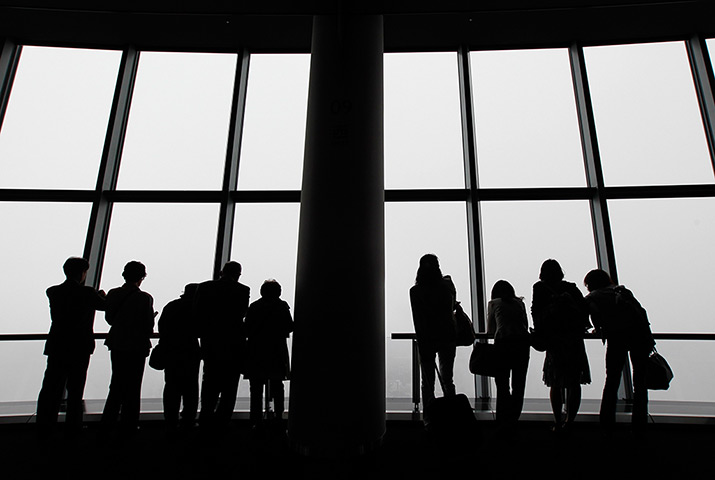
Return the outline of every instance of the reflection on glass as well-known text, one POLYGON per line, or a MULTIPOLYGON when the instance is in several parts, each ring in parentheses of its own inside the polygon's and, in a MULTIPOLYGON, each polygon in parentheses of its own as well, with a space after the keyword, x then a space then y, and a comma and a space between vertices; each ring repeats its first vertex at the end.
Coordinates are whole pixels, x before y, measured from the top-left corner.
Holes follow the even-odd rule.
POLYGON ((651 185, 713 183, 713 171, 685 47, 682 42, 673 42, 584 48, 584 50, 605 183, 609 185, 651 185))
POLYGON ((301 190, 302 175, 310 61, 310 54, 252 54, 250 60, 248 86, 239 171, 238 187, 243 190, 301 190))
MULTIPOLYGON (((179 297, 187 283, 196 283, 211 279, 216 241, 218 210, 217 205, 189 204, 118 204, 114 206, 101 284, 105 291, 123 285, 122 270, 127 261, 138 260, 146 266, 147 276, 140 288, 153 296, 155 310, 159 312, 170 301, 179 297)), ((99 314, 94 331, 107 331, 109 326, 99 314)))
POLYGON ((455 52, 441 53, 394 53, 384 55, 385 186, 392 189, 405 188, 464 188, 464 177, 457 56, 455 52))
POLYGON ((480 187, 561 187, 586 185, 581 143, 568 52, 565 48, 541 50, 480 51, 470 53, 477 141, 477 156, 480 187))
POLYGON ((196 190, 221 188, 226 157, 226 149, 237 55, 215 54, 141 52, 122 158, 122 165, 118 181, 118 189, 189 189, 196 190))
MULTIPOLYGON (((588 271, 596 267, 596 258, 589 206, 587 201, 540 201, 536 202, 482 202, 484 267, 487 297, 495 282, 500 279, 508 280, 515 288, 517 295, 523 296, 528 310, 532 300, 532 285, 537 282, 541 265, 548 257, 558 260, 565 274, 565 280, 576 283, 585 295, 582 279, 588 271)), ((526 398, 542 397, 547 390, 543 385, 541 367, 544 355, 532 350, 532 361, 528 372, 526 398), (536 364, 533 358, 542 358, 541 364, 536 364)), ((529 322, 532 327, 534 322, 529 314, 529 322)), ((584 398, 591 394, 584 389, 584 398)), ((599 390, 592 395, 601 395, 599 390)))
POLYGON ((44 291, 50 286, 61 283, 66 279, 61 266, 69 256, 82 256, 91 206, 87 204, 1 202, 0 207, 0 223, 3 227, 2 248, 0 252, 0 263, 2 270, 0 277, 0 291, 4 292, 0 306, 0 333, 47 333, 50 327, 49 304, 44 291))
POLYGON ((715 332, 715 327, 712 320, 712 293, 715 289, 715 284, 712 273, 715 269, 715 257, 711 254, 715 240, 715 220, 712 213, 715 208, 715 199, 709 198, 686 199, 616 200, 608 202, 618 269, 618 280, 632 290, 648 312, 652 328, 656 332, 715 332))
MULTIPOLYGON (((469 285, 469 262, 466 229, 466 208, 464 203, 445 202, 441 203, 388 203, 385 210, 386 300, 385 328, 386 336, 386 361, 387 391, 389 397, 411 397, 412 393, 410 340, 390 340, 391 333, 407 333, 414 332, 409 296, 409 289, 413 286, 420 257, 428 252, 438 255, 443 273, 451 275, 457 290, 457 297, 466 312, 471 312, 471 298, 469 285)), ((471 349, 460 346, 455 364, 455 382, 457 390, 473 396, 474 392, 473 376, 468 371, 468 357, 471 349)))
POLYGON ((37 188, 94 189, 105 138, 121 54, 115 51, 38 47, 23 47, 0 137, 0 188, 37 188))

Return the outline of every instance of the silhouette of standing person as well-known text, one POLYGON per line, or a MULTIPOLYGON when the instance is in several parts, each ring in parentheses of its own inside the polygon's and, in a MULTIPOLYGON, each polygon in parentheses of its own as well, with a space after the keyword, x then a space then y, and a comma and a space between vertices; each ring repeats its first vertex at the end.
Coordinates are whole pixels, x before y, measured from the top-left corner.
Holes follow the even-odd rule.
POLYGON ((455 387, 453 381, 453 370, 456 351, 456 336, 454 318, 453 319, 456 297, 456 289, 450 277, 442 274, 437 256, 432 254, 426 254, 420 258, 414 286, 410 288, 410 300, 420 359, 422 379, 421 386, 425 414, 425 425, 429 423, 429 407, 434 398, 436 359, 439 358, 439 370, 445 396, 455 395, 455 387))
POLYGON ((276 280, 266 280, 260 288, 261 298, 251 304, 248 309, 245 322, 247 341, 247 360, 245 377, 250 380, 250 419, 255 428, 261 425, 263 392, 265 387, 266 404, 272 399, 274 403, 273 413, 280 422, 284 409, 284 389, 283 380, 288 379, 289 367, 289 355, 286 341, 293 329, 293 322, 288 303, 281 299, 281 286, 276 280))
POLYGON ((584 279, 584 283, 590 293, 585 297, 596 330, 607 344, 605 360, 606 368, 606 377, 600 411, 600 422, 605 431, 609 432, 615 425, 616 407, 619 387, 627 356, 630 356, 633 372, 634 401, 631 420, 634 430, 641 430, 647 424, 648 410, 648 391, 646 383, 646 370, 648 357, 655 344, 650 328, 646 312, 630 291, 623 286, 615 284, 608 273, 598 268, 589 272, 584 279))
POLYGON ((496 421, 503 426, 513 426, 519 418, 523 408, 526 379, 530 354, 530 348, 526 309, 522 297, 517 297, 513 287, 510 283, 504 280, 499 280, 493 286, 487 310, 487 333, 494 333, 495 344, 504 363, 504 373, 494 377, 497 389, 496 421))
POLYGON ((67 399, 66 426, 68 432, 76 432, 81 429, 83 418, 83 397, 90 357, 95 348, 94 334, 93 330, 95 310, 105 310, 104 292, 84 285, 90 263, 85 258, 71 257, 64 262, 63 269, 66 279, 63 283, 48 288, 46 292, 50 304, 51 325, 43 354, 47 356, 47 365, 37 404, 37 423, 43 433, 48 433, 57 423, 63 391, 67 389, 67 399))
POLYGON ((165 383, 163 393, 164 416, 169 430, 173 430, 180 426, 184 429, 191 429, 194 425, 198 409, 199 389, 199 374, 201 357, 198 336, 198 326, 193 313, 193 303, 198 284, 192 283, 186 285, 180 298, 171 301, 164 308, 158 323, 160 341, 167 362, 164 371, 165 383), (183 409, 181 413, 181 423, 178 416, 183 398, 183 409))
POLYGON ((590 369, 583 339, 583 335, 590 327, 587 307, 582 293, 574 283, 563 280, 564 274, 558 262, 553 259, 548 259, 542 264, 538 282, 533 287, 531 312, 535 328, 547 338, 546 356, 543 369, 543 381, 550 389, 550 399, 555 422, 552 431, 558 432, 571 427, 581 403, 581 385, 591 383, 590 369), (566 419, 562 413, 564 401, 566 405, 566 419))
POLYGON ((141 388, 146 360, 151 348, 151 336, 153 332, 155 315, 152 296, 139 288, 146 275, 145 265, 137 261, 130 261, 125 265, 122 275, 126 282, 120 287, 112 289, 107 293, 106 320, 110 327, 105 343, 110 352, 112 374, 107 398, 102 415, 101 422, 105 433, 119 424, 121 433, 127 436, 135 433, 138 427, 141 397, 141 388))
POLYGON ((240 377, 245 359, 245 335, 243 321, 248 308, 250 292, 249 287, 238 282, 242 271, 241 265, 233 260, 224 265, 219 279, 201 283, 198 288, 194 304, 200 331, 201 352, 203 361, 203 373, 199 422, 201 427, 216 428, 227 428, 234 410, 240 377))

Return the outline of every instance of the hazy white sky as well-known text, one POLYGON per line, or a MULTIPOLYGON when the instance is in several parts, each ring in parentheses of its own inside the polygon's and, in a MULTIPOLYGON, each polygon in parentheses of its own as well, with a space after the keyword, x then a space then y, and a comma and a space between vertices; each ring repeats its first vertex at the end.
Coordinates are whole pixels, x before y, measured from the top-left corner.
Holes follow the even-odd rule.
MULTIPOLYGON (((631 185, 713 183, 713 175, 683 42, 660 44, 587 48, 585 53, 607 185, 631 185)), ((0 188, 94 189, 121 52, 26 47, 23 53, 0 138, 0 188)), ((481 187, 585 186, 585 178, 567 50, 471 52, 479 177, 481 187)), ((142 53, 119 177, 119 189, 215 190, 221 186, 236 55, 142 53)), ((711 246, 715 240, 712 199, 620 200, 609 202, 620 280, 634 290, 650 313, 655 332, 713 332, 709 294, 713 290, 711 246)), ((456 53, 385 54, 385 188, 464 188, 456 53)), ((185 283, 207 280, 211 276, 219 207, 208 204, 116 204, 114 210, 102 281, 104 290, 121 284, 121 267, 134 258, 147 264, 148 276, 143 287, 155 297, 157 311, 180 294, 185 283)), ((82 253, 91 205, 0 202, 0 220, 4 226, 1 281, 0 332, 46 332, 50 321, 44 289, 63 280, 61 265, 66 257, 82 253)), ((487 289, 499 278, 509 279, 528 304, 541 262, 548 257, 560 260, 568 279, 581 285, 584 274, 596 265, 589 209, 586 201, 482 202, 484 265, 487 289)), ((310 55, 253 55, 251 65, 239 175, 239 190, 300 190, 310 55)), ((470 307, 466 207, 461 202, 417 203, 386 204, 386 334, 412 331, 407 290, 412 284, 420 255, 435 252, 455 281, 461 302, 470 307)), ((237 206, 233 258, 245 265, 242 281, 252 288, 254 300, 264 279, 275 278, 284 286, 284 298, 293 306, 299 204, 249 204, 237 206)), ((0 357, 7 366, 20 349, 37 376, 16 375, 0 397, 0 401, 35 399, 45 362, 36 344, 4 345, 0 357)), ((409 397, 409 343, 386 340, 388 394, 409 397)), ((692 354, 713 359, 713 347, 697 343, 664 342, 661 348, 677 372, 692 370, 692 354)), ((109 376, 105 348, 100 345, 91 367, 87 398, 103 398, 109 376)), ((715 392, 680 374, 667 399, 713 400, 715 392)), ((587 399, 600 397, 603 348, 589 344, 594 382, 583 394, 587 399)), ((541 355, 534 352, 526 396, 546 396, 541 377, 541 355)), ((459 349, 458 388, 472 394, 472 378, 466 370, 467 349, 459 349)), ((147 370, 144 396, 160 397, 161 376, 147 370)), ((96 331, 107 331, 102 314, 96 318, 96 331)), ((4 380, 12 374, 6 367, 0 373, 4 380)))

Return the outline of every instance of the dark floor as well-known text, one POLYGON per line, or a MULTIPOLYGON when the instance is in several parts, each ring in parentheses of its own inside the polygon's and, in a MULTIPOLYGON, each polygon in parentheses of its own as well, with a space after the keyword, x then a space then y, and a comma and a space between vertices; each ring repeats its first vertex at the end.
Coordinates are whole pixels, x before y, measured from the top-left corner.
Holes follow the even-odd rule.
POLYGON ((424 431, 421 424, 409 421, 388 421, 383 446, 377 451, 357 458, 317 459, 302 457, 293 452, 285 435, 274 430, 255 435, 246 421, 235 421, 226 433, 208 438, 198 432, 187 435, 168 435, 160 421, 144 422, 133 441, 102 438, 94 425, 90 425, 79 438, 68 438, 60 434, 43 441, 38 438, 34 424, 0 424, 0 457, 2 461, 2 479, 33 478, 50 475, 60 478, 130 479, 199 478, 259 478, 372 479, 381 478, 414 479, 465 476, 480 478, 567 478, 571 479, 592 478, 644 478, 658 479, 715 478, 715 427, 707 425, 650 425, 645 438, 635 437, 627 426, 622 426, 609 438, 603 437, 596 423, 580 423, 569 433, 554 436, 546 422, 522 422, 517 432, 508 434, 498 431, 492 421, 481 421, 469 437, 458 442, 432 436, 424 431))

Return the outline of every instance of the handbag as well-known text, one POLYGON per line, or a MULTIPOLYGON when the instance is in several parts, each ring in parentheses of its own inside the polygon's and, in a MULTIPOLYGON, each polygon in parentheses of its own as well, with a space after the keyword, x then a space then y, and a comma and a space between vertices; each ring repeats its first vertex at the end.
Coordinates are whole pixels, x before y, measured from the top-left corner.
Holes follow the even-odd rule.
POLYGON ((646 370, 646 385, 649 390, 667 390, 674 375, 672 369, 664 358, 654 348, 647 361, 646 370))
POLYGON ((474 342, 473 349, 469 361, 469 368, 470 372, 476 375, 495 377, 501 373, 504 369, 503 361, 500 357, 499 350, 496 345, 483 342, 474 342))
POLYGON ((148 361, 150 367, 156 370, 165 370, 167 362, 165 349, 160 342, 152 350, 148 361))
POLYGON ((547 349, 547 336, 533 328, 529 328, 529 340, 531 347, 535 350, 539 352, 545 352, 547 349))
POLYGON ((471 346, 476 338, 472 321, 464 311, 459 303, 457 302, 454 315, 456 338, 456 346, 471 346))

